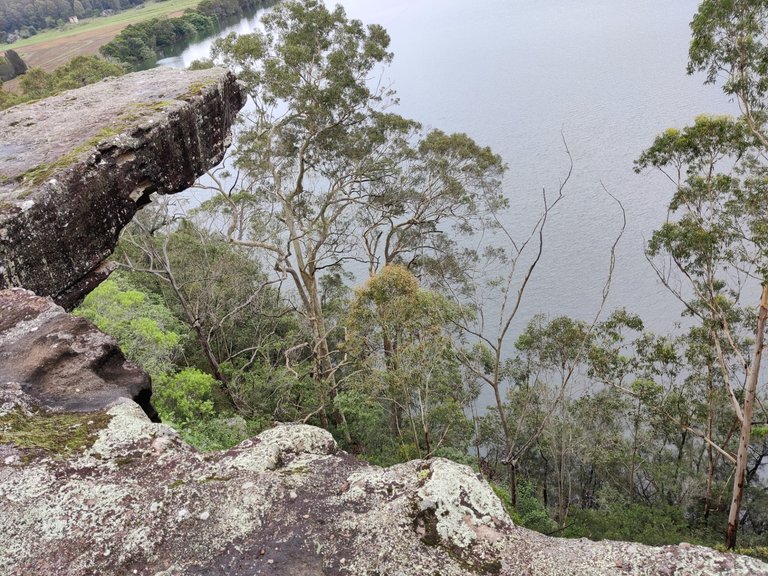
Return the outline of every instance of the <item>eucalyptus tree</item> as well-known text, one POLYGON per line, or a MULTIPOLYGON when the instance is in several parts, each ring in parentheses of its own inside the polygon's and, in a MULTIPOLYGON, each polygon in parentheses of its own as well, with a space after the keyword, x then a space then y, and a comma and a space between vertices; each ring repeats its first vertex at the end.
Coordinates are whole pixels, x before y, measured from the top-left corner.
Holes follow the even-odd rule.
MULTIPOLYGON (((733 411, 739 423, 740 435, 735 457, 713 443, 709 445, 736 462, 726 541, 727 547, 735 547, 742 498, 744 494, 751 436, 768 308, 768 266, 765 217, 767 213, 765 186, 767 137, 766 122, 768 107, 768 5, 762 0, 703 0, 691 23, 692 37, 689 55, 688 73, 704 72, 707 84, 721 83, 724 92, 735 99, 742 114, 738 121, 723 119, 698 119, 694 126, 660 136, 638 162, 638 168, 652 166, 665 172, 675 184, 676 192, 670 205, 671 222, 655 233, 649 247, 650 256, 666 254, 672 267, 681 273, 689 293, 684 296, 676 289, 687 311, 699 319, 717 358, 717 371, 730 398, 733 411), (749 341, 739 340, 738 323, 744 315, 735 305, 740 295, 739 286, 727 283, 739 275, 753 277, 763 288, 751 336, 754 340, 751 353, 746 349, 749 341)), ((669 286, 671 277, 657 267, 660 278, 669 286)))
MULTIPOLYGON (((333 345, 341 326, 326 316, 322 295, 321 279, 331 274, 344 275, 353 261, 373 274, 381 265, 400 262, 416 269, 428 262, 449 262, 456 249, 446 234, 454 224, 460 232, 471 232, 486 204, 503 205, 500 183, 504 167, 500 158, 463 135, 448 135, 438 131, 425 133, 419 124, 388 111, 396 102, 395 93, 383 81, 383 70, 392 58, 388 35, 382 27, 347 18, 342 7, 330 10, 319 0, 281 2, 263 18, 264 31, 241 36, 230 35, 214 44, 214 58, 237 70, 254 103, 245 117, 238 138, 235 165, 244 179, 236 194, 228 195, 229 210, 233 215, 239 202, 258 207, 244 232, 241 222, 233 222, 228 235, 232 242, 256 248, 269 255, 278 274, 291 280, 312 336, 305 346, 314 363, 312 375, 319 392, 321 420, 325 421, 325 408, 339 391, 337 372, 347 364, 343 352, 333 345)), ((336 411, 335 422, 344 428, 344 414, 336 411)))
POLYGON ((390 435, 398 440, 401 448, 413 448, 404 452, 416 457, 430 457, 442 448, 450 448, 466 453, 472 427, 463 410, 472 398, 472 392, 463 386, 460 358, 454 348, 451 319, 458 313, 457 305, 439 293, 421 288, 418 280, 404 265, 387 265, 357 290, 351 304, 346 324, 348 331, 346 343, 348 351, 356 360, 357 372, 350 378, 363 395, 380 400, 389 414, 390 435))
POLYGON ((689 55, 688 73, 705 72, 707 84, 721 83, 725 93, 736 98, 746 123, 759 139, 764 147, 768 147, 765 127, 766 115, 768 111, 768 80, 766 65, 768 61, 768 39, 765 34, 768 27, 768 6, 763 0, 703 0, 691 23, 692 37, 689 55))
MULTIPOLYGON (((659 136, 637 161, 637 170, 652 168, 662 171, 673 183, 675 191, 670 204, 668 221, 652 235, 646 252, 659 278, 680 300, 686 312, 698 320, 714 353, 715 366, 708 364, 709 369, 725 388, 740 431, 736 454, 714 441, 709 432, 702 439, 735 465, 733 488, 726 541, 728 547, 734 547, 746 479, 754 405, 756 401, 766 319, 768 315, 768 257, 764 219, 768 205, 765 192, 764 146, 756 120, 755 101, 745 102, 745 116, 739 119, 700 116, 693 125, 680 130, 671 129, 659 136), (742 291, 751 279, 764 284, 757 319, 740 307, 742 291)), ((727 89, 742 93, 745 88, 742 80, 727 89)), ((695 39, 691 54, 698 48, 695 39)))

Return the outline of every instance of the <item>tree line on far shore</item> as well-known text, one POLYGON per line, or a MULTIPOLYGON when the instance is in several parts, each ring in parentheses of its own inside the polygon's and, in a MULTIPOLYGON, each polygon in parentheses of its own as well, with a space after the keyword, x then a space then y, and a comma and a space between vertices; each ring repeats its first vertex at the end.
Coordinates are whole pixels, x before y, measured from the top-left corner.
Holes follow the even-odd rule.
POLYGON ((134 7, 143 4, 145 0, 14 0, 10 2, 0 2, 0 44, 8 42, 15 35, 23 38, 31 36, 42 30, 54 28, 66 24, 71 17, 81 18, 99 16, 104 10, 118 11, 134 7))
POLYGON ((118 76, 130 71, 149 66, 167 49, 181 42, 212 34, 227 18, 236 17, 271 4, 274 0, 204 0, 194 9, 185 11, 182 16, 173 18, 156 18, 128 26, 110 42, 101 48, 102 56, 79 56, 50 73, 36 67, 29 69, 15 51, 7 50, 5 59, 0 58, 0 110, 33 99, 40 99, 65 90, 81 87, 111 76, 118 76), (12 92, 2 89, 2 83, 21 75, 17 90, 12 92))
POLYGON ((193 40, 198 37, 212 34, 225 19, 240 16, 270 3, 269 0, 203 0, 193 9, 189 9, 181 16, 173 18, 156 18, 128 26, 112 40, 101 48, 100 52, 110 59, 121 62, 133 69, 150 64, 167 50, 182 42, 193 40))

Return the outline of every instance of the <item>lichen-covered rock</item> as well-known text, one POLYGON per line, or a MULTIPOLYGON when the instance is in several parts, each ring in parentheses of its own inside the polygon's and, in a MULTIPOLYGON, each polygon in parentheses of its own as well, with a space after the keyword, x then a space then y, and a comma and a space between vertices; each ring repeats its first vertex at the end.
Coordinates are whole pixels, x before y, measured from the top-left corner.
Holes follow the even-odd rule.
POLYGON ((367 465, 340 451, 328 432, 305 425, 278 426, 230 450, 202 455, 184 444, 169 427, 149 422, 141 409, 129 400, 119 399, 105 412, 91 414, 93 429, 86 442, 62 456, 58 451, 17 445, 7 429, 10 414, 35 412, 35 401, 18 389, 0 389, 0 546, 0 574, 17 575, 250 575, 318 576, 322 575, 399 576, 487 574, 516 575, 717 574, 768 575, 768 566, 752 559, 685 545, 657 548, 625 543, 554 539, 514 526, 488 485, 468 468, 446 460, 415 461, 384 469, 367 465))
POLYGON ((94 411, 109 406, 118 398, 129 398, 139 403, 151 417, 157 417, 150 403, 151 386, 149 377, 133 363, 127 361, 114 339, 101 332, 85 319, 71 316, 49 299, 36 296, 29 291, 17 288, 0 291, 0 388, 6 392, 14 388, 24 392, 42 406, 70 411, 94 411))
POLYGON ((197 177, 220 161, 230 141, 230 128, 246 97, 232 73, 219 69, 188 71, 161 68, 110 79, 37 102, 0 110, 0 287, 24 287, 42 296, 51 296, 69 310, 105 275, 100 263, 113 251, 119 233, 153 192, 174 193, 190 187, 197 177))

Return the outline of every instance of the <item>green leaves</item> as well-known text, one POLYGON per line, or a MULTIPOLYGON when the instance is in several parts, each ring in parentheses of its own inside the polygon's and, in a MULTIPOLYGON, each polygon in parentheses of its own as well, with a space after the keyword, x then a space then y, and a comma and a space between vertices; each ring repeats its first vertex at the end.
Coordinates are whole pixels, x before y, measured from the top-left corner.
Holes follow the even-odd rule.
POLYGON ((725 160, 739 158, 748 150, 755 145, 755 140, 748 127, 742 120, 726 116, 714 116, 700 115, 695 120, 694 124, 681 130, 669 129, 657 137, 651 147, 645 151, 635 163, 635 168, 637 172, 650 167, 661 169, 671 168, 684 170, 688 176, 693 176, 725 160))
POLYGON ((692 38, 689 56, 688 73, 703 72, 708 83, 713 83, 720 79, 724 81, 723 88, 726 93, 736 95, 750 107, 758 110, 765 108, 764 99, 768 89, 768 46, 765 33, 768 22, 768 6, 761 0, 703 0, 691 24, 692 38))
MULTIPOLYGON (((765 171, 760 162, 761 143, 752 130, 747 120, 724 117, 699 116, 693 125, 680 130, 669 130, 657 137, 652 146, 642 154, 635 164, 638 171, 651 167, 663 172, 675 185, 674 194, 669 204, 670 219, 652 234, 646 253, 652 258, 669 258, 672 268, 680 272, 693 288, 694 298, 689 298, 688 311, 704 317, 711 316, 716 307, 707 312, 706 301, 714 302, 719 295, 730 290, 738 294, 740 287, 728 287, 726 269, 735 268, 749 272, 766 268, 768 245, 764 220, 768 206, 765 193, 765 171)), ((669 270, 656 269, 663 279, 669 274, 669 270)))
POLYGON ((381 26, 364 27, 360 21, 347 19, 344 9, 339 6, 330 12, 321 1, 306 0, 280 3, 263 18, 265 32, 236 37, 232 35, 214 44, 214 56, 223 59, 225 64, 239 67, 241 76, 255 100, 266 105, 284 104, 294 115, 293 122, 303 125, 310 130, 338 124, 351 125, 360 120, 359 112, 370 100, 383 98, 385 91, 372 91, 366 83, 376 66, 389 62, 393 56, 388 51, 389 37, 381 26))
POLYGON ((447 299, 436 293, 421 289, 417 280, 404 266, 392 265, 385 267, 355 293, 347 322, 347 349, 354 358, 359 371, 355 378, 357 393, 368 398, 386 398, 384 405, 392 420, 404 424, 391 432, 398 437, 401 444, 411 443, 428 454, 442 445, 465 450, 472 430, 463 410, 469 395, 464 388, 460 366, 449 332, 450 320, 456 309, 447 299))
POLYGON ((158 378, 155 383, 152 400, 164 420, 170 420, 182 425, 212 418, 214 414, 213 392, 217 382, 208 374, 194 368, 186 368, 176 373, 158 378))
POLYGON ((155 379, 174 370, 174 362, 180 353, 182 344, 187 336, 186 330, 167 307, 155 297, 137 289, 124 277, 115 273, 88 295, 82 304, 74 313, 92 321, 99 329, 116 338, 126 357, 140 366, 155 379))

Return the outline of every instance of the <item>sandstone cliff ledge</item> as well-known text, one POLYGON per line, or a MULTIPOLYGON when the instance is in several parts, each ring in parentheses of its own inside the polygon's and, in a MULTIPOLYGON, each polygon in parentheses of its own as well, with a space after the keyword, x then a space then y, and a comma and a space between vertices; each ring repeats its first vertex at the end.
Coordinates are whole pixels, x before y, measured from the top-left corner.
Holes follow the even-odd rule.
POLYGON ((95 275, 98 284, 98 265, 112 252, 119 233, 152 192, 171 193, 187 189, 197 177, 220 161, 229 142, 231 126, 246 97, 232 74, 220 69, 191 72, 162 68, 111 79, 41 101, 0 111, 0 287, 24 287, 42 296, 51 296, 67 308, 76 303, 91 287, 86 276, 95 275))

